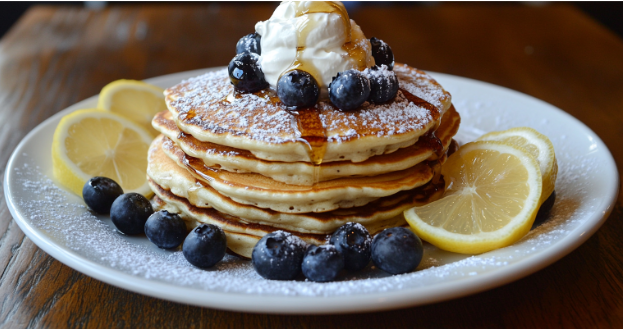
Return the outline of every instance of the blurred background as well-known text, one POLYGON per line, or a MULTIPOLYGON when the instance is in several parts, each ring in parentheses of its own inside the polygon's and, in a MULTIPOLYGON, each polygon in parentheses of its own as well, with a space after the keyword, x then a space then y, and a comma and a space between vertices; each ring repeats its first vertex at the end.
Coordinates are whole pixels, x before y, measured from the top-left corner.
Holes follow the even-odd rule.
MULTIPOLYGON (((7 33, 10 29, 28 9, 29 7, 37 5, 64 6, 81 6, 96 10, 109 6, 137 5, 137 2, 108 2, 104 1, 82 2, 0 2, 0 37, 7 33)), ((573 2, 572 4, 618 35, 619 37, 623 37, 623 2, 573 2)), ((345 4, 350 12, 362 6, 391 6, 393 2, 346 2, 345 4)), ((525 2, 501 3, 499 5, 510 6, 548 6, 551 2, 543 1, 525 2)), ((418 6, 443 6, 444 2, 414 2, 407 5, 418 6)), ((143 2, 140 4, 151 4, 148 2, 143 2)), ((275 1, 275 7, 279 4, 275 1)), ((404 1, 400 5, 405 5, 404 1)), ((185 3, 179 3, 181 6, 185 3)))

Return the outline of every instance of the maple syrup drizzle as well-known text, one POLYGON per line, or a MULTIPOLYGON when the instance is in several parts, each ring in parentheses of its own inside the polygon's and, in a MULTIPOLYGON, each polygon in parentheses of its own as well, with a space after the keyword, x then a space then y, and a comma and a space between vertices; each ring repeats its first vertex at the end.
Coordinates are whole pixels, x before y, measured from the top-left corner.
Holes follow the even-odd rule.
POLYGON ((321 122, 318 109, 314 108, 305 108, 297 111, 297 125, 300 132, 301 133, 300 140, 307 145, 310 161, 316 166, 320 166, 323 160, 327 145, 327 139, 324 127, 321 122))
POLYGON ((402 88, 398 88, 408 100, 416 105, 420 107, 426 108, 429 111, 433 121, 438 121, 440 118, 440 113, 439 109, 425 100, 414 95, 402 88))
POLYGON ((220 169, 216 169, 206 166, 204 162, 200 159, 189 156, 184 153, 182 156, 182 163, 190 170, 209 182, 213 181, 215 179, 220 179, 220 169))
POLYGON ((448 148, 447 155, 448 157, 452 155, 454 153, 459 149, 459 145, 457 141, 454 139, 452 139, 450 144, 448 148))
POLYGON ((441 169, 442 167, 440 162, 438 161, 440 160, 436 160, 432 161, 429 161, 429 167, 430 165, 433 170, 434 177, 431 179, 432 184, 434 185, 438 184, 441 178, 441 169))
POLYGON ((258 97, 266 99, 269 103, 273 104, 277 104, 280 100, 276 92, 270 88, 266 88, 259 91, 253 92, 251 93, 238 90, 233 88, 231 92, 221 101, 223 102, 230 103, 229 99, 232 97, 235 99, 240 99, 246 94, 250 94, 258 97))
MULTIPOLYGON (((306 17, 297 24, 297 46, 295 58, 288 68, 282 74, 282 75, 293 70, 301 70, 306 72, 313 76, 316 81, 321 81, 321 75, 316 67, 312 63, 303 60, 302 56, 305 49, 308 35, 318 24, 306 17)), ((328 1, 315 1, 305 3, 297 2, 295 5, 295 17, 301 17, 307 14, 314 13, 334 13, 339 15, 345 27, 345 38, 347 42, 345 45, 351 43, 351 28, 350 19, 346 10, 342 4, 328 1)), ((359 58, 363 55, 364 67, 365 70, 365 52, 357 45, 352 45, 343 49, 356 58, 358 63, 360 62, 359 58)))
POLYGON ((193 109, 188 110, 190 111, 180 113, 179 118, 182 120, 192 120, 197 115, 195 110, 193 109))
MULTIPOLYGON (((298 140, 306 146, 310 162, 314 165, 313 184, 318 183, 320 178, 320 168, 327 146, 327 140, 326 133, 319 114, 319 110, 315 108, 307 108, 289 111, 297 118, 297 127, 301 135, 298 140)), ((272 104, 282 103, 273 89, 265 89, 251 94, 266 99, 272 104)), ((240 98, 245 93, 234 90, 229 94, 236 98, 240 98)), ((227 101, 228 96, 225 101, 227 101)))
POLYGON ((430 199, 435 193, 441 190, 445 189, 445 182, 443 176, 442 176, 436 172, 436 176, 428 183, 416 189, 417 193, 415 194, 414 199, 420 202, 426 202, 435 201, 430 199))
POLYGON ((427 147, 433 149, 434 152, 436 156, 436 159, 440 158, 444 153, 443 143, 441 141, 435 134, 435 131, 431 131, 419 137, 418 142, 419 143, 421 143, 427 147))

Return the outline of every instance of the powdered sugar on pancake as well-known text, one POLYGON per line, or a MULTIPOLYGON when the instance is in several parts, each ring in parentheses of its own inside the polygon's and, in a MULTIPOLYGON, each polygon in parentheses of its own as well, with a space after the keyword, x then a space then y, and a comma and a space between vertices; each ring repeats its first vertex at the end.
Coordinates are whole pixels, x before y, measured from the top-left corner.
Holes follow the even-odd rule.
POLYGON ((281 107, 273 105, 268 99, 251 94, 241 94, 232 102, 227 101, 227 96, 234 90, 228 78, 227 70, 223 69, 186 80, 179 84, 165 91, 169 107, 177 111, 178 119, 186 124, 200 127, 204 131, 218 135, 229 134, 236 136, 244 135, 252 139, 264 141, 270 143, 280 143, 296 140, 296 131, 292 124, 292 115, 281 107))
POLYGON ((406 65, 395 65, 394 70, 399 79, 400 87, 403 88, 412 94, 427 101, 439 109, 442 114, 444 110, 443 101, 449 99, 450 95, 434 80, 429 75, 422 71, 410 67, 406 65))
MULTIPOLYGON (((298 129, 295 115, 279 102, 271 101, 267 93, 258 95, 244 94, 237 97, 227 97, 234 90, 228 79, 227 69, 223 69, 190 79, 166 90, 168 105, 182 131, 190 133, 194 132, 195 137, 204 140, 228 135, 273 144, 295 142, 300 139, 301 134, 298 129)), ((320 116, 329 142, 339 143, 363 137, 375 137, 379 138, 413 134, 413 139, 422 134, 435 124, 429 110, 411 103, 399 92, 395 100, 386 104, 377 104, 365 103, 362 109, 350 112, 343 112, 328 103, 320 103, 315 106, 322 112, 320 116)), ((449 103, 449 94, 427 74, 404 65, 396 65, 395 70, 402 88, 432 104, 443 113, 449 103)))
POLYGON ((417 106, 406 99, 400 91, 399 91, 393 103, 387 104, 374 104, 366 103, 361 110, 349 112, 336 111, 332 104, 320 103, 317 107, 321 109, 321 120, 326 128, 329 141, 333 141, 340 142, 364 136, 370 136, 383 137, 406 133, 412 130, 421 130, 426 128, 431 122, 433 118, 427 109, 417 106), (329 135, 330 131, 334 135, 329 135))

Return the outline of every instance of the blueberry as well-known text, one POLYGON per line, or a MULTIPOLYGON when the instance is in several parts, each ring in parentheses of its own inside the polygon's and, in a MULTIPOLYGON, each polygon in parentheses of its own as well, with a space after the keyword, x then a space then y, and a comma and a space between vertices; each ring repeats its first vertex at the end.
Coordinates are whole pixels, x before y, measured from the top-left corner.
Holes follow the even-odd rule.
POLYGON ((177 214, 169 212, 165 210, 161 210, 151 215, 147 220, 144 226, 144 231, 150 242, 161 248, 165 249, 176 248, 183 242, 186 235, 186 225, 182 218, 177 214))
POLYGON ((244 52, 248 52, 255 53, 261 56, 261 47, 260 43, 261 39, 261 35, 255 33, 251 33, 244 36, 237 42, 236 47, 236 53, 239 54, 244 52))
POLYGON ((387 65, 389 70, 393 70, 394 64, 394 56, 390 46, 383 41, 374 37, 371 37, 370 41, 372 48, 372 55, 375 60, 376 66, 387 65))
POLYGON ((366 267, 370 260, 371 250, 371 237, 366 228, 361 224, 349 222, 339 228, 332 235, 329 242, 334 245, 339 252, 343 255, 345 268, 349 271, 357 271, 366 267))
POLYGON ((534 222, 532 228, 534 228, 540 225, 546 221, 549 217, 551 209, 552 209, 555 202, 556 197, 556 193, 554 190, 550 195, 543 203, 540 207, 538 211, 534 222))
POLYGON ((313 107, 316 103, 320 94, 320 90, 316 81, 309 73, 299 70, 293 70, 286 73, 279 78, 277 89, 277 93, 280 99, 286 106, 307 107, 313 107))
POLYGON ((187 261, 193 265, 202 268, 208 268, 213 266, 217 263, 224 257, 227 247, 226 236, 223 230, 218 226, 210 224, 202 224, 191 231, 185 239, 182 248, 183 254, 187 261))
POLYGON ((305 253, 302 264, 302 271, 306 278, 313 281, 320 282, 325 282, 334 280, 338 274, 344 267, 344 261, 342 256, 333 244, 318 246, 310 245, 305 253))
POLYGON ((377 104, 384 103, 395 98, 399 88, 399 84, 398 79, 394 71, 390 71, 386 65, 381 65, 380 67, 376 66, 370 69, 365 71, 370 82, 370 94, 368 100, 377 104))
POLYGON ((375 265, 382 270, 391 274, 400 274, 409 272, 415 269, 421 261, 423 254, 423 246, 421 240, 409 229, 402 227, 395 227, 386 229, 375 236, 372 242, 372 260, 375 265))
POLYGON ((276 280, 292 280, 296 278, 301 271, 301 266, 305 250, 305 242, 290 233, 282 231, 277 231, 267 234, 258 241, 252 252, 252 264, 259 275, 267 279, 276 280))
POLYGON ((110 210, 111 219, 113 223, 120 232, 130 235, 139 234, 144 232, 145 223, 153 211, 152 204, 143 195, 136 193, 127 193, 118 197, 113 203, 110 210))
POLYGON ((329 97, 332 103, 340 109, 346 111, 353 110, 359 107, 368 99, 370 92, 370 84, 368 79, 359 71, 352 69, 340 73, 335 77, 329 86, 329 97))
POLYGON ((259 55, 253 53, 245 52, 236 55, 230 62, 228 66, 229 77, 236 90, 247 92, 255 92, 268 87, 268 83, 266 82, 264 74, 261 69, 259 63, 259 55))
POLYGON ((123 194, 122 188, 112 179, 104 177, 94 177, 87 181, 83 187, 82 193, 84 201, 89 208, 99 214, 109 214, 111 207, 116 198, 123 194))

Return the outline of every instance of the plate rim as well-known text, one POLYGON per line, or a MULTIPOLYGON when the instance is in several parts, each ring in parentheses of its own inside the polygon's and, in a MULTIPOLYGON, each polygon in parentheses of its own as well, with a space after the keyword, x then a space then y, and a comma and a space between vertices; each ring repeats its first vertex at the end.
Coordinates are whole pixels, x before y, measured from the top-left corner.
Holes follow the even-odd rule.
MULTIPOLYGON (((605 208, 596 210, 589 215, 586 220, 576 227, 567 235, 543 251, 503 267, 474 276, 449 282, 442 282, 423 287, 413 287, 387 292, 374 292, 337 296, 278 296, 200 290, 134 276, 106 266, 98 264, 49 241, 18 211, 11 197, 12 191, 9 182, 12 178, 18 156, 30 139, 52 123, 68 113, 76 110, 80 104, 94 101, 98 95, 93 96, 76 103, 57 113, 40 123, 26 135, 14 149, 6 165, 3 185, 7 207, 20 228, 37 246, 57 260, 75 270, 98 280, 120 288, 157 298, 187 304, 225 310, 260 313, 305 314, 357 313, 371 311, 380 311, 434 303, 457 298, 492 289, 514 281, 534 273, 566 256, 582 244, 596 232, 607 219, 612 211, 619 192, 619 174, 612 154, 600 137, 586 125, 568 113, 548 103, 529 95, 501 86, 468 78, 441 73, 427 71, 435 78, 454 79, 468 83, 501 89, 543 104, 553 110, 580 125, 585 131, 590 132, 608 159, 608 164, 616 178, 610 181, 613 185, 602 198, 606 199, 605 208), (413 291, 417 291, 418 298, 413 298, 413 291), (579 235, 572 237, 576 231, 583 231, 579 235), (278 309, 273 305, 281 305, 278 309)), ((147 82, 180 76, 190 77, 211 71, 222 69, 224 67, 214 67, 164 75, 144 80, 147 82)))

